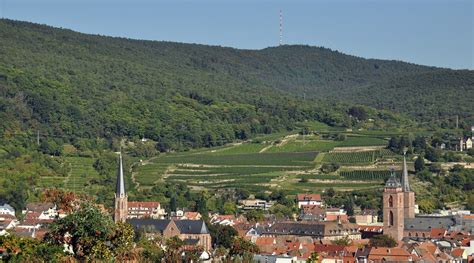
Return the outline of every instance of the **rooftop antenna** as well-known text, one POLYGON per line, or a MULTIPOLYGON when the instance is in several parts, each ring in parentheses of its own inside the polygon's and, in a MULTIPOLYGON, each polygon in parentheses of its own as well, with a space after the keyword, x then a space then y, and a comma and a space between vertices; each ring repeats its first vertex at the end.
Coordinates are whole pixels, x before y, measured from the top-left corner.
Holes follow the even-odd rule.
POLYGON ((283 43, 283 15, 282 10, 280 10, 279 17, 279 45, 281 46, 283 43))

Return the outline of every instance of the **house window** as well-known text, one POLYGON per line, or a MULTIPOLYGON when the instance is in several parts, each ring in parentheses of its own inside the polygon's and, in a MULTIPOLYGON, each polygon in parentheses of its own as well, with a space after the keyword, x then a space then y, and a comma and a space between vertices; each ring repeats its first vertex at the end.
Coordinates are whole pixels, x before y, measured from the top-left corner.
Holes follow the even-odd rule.
POLYGON ((391 196, 389 196, 389 201, 388 199, 389 204, 389 207, 393 207, 393 197, 391 196))
POLYGON ((394 216, 392 211, 390 211, 389 214, 389 226, 393 226, 394 224, 394 216))

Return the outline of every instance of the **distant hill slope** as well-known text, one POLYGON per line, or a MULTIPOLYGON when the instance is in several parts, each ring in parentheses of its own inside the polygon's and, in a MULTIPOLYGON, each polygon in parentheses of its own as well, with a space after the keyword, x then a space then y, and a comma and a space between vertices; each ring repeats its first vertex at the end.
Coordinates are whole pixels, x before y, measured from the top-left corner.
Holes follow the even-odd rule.
MULTIPOLYGON (((365 59, 318 47, 300 46, 285 46, 268 48, 261 50, 243 50, 213 46, 127 39, 84 34, 37 24, 0 19, 0 84, 3 88, 0 92, 4 110, 14 102, 16 106, 6 116, 24 120, 31 118, 30 125, 49 123, 56 132, 109 135, 158 135, 162 139, 180 129, 189 133, 179 135, 185 140, 194 132, 202 140, 227 140, 236 135, 245 138, 245 133, 266 132, 273 130, 290 128, 294 122, 309 118, 340 125, 347 122, 343 106, 324 101, 342 101, 367 105, 410 115, 424 121, 445 118, 458 114, 464 119, 474 119, 474 71, 459 71, 422 66, 396 61, 365 59), (215 134, 205 134, 209 126, 213 126, 215 134), (90 127, 89 131, 85 131, 77 125, 90 127), (308 101, 302 103, 303 93, 308 101)), ((14 125, 21 126, 21 121, 14 125)))

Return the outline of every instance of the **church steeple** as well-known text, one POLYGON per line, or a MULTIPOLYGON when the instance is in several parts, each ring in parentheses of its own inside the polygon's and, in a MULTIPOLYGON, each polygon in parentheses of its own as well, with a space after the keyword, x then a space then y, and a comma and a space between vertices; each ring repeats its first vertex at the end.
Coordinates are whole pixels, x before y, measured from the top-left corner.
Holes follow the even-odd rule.
POLYGON ((403 192, 408 192, 412 191, 410 189, 408 177, 408 172, 406 160, 406 151, 404 151, 403 160, 403 166, 401 182, 402 186, 403 192))
POLYGON ((119 157, 119 163, 117 175, 117 180, 115 196, 115 206, 114 221, 117 222, 125 222, 127 217, 128 211, 128 197, 125 190, 125 184, 124 180, 123 167, 122 155, 120 152, 119 157))
POLYGON ((120 152, 119 157, 119 165, 117 175, 116 191, 116 195, 117 197, 121 197, 125 196, 125 186, 123 172, 123 166, 122 155, 120 152))

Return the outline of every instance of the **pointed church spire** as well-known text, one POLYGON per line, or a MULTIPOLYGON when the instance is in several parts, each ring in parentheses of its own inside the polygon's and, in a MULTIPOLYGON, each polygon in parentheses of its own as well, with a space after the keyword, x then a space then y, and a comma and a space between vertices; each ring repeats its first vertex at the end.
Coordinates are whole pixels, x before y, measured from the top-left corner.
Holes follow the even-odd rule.
POLYGON ((121 197, 125 196, 125 187, 123 171, 123 166, 122 155, 120 151, 119 158, 119 165, 117 175, 116 195, 116 197, 121 197))
POLYGON ((408 177, 408 171, 406 161, 406 150, 404 150, 403 157, 403 168, 401 181, 402 185, 403 192, 408 192, 412 191, 410 189, 408 177))

